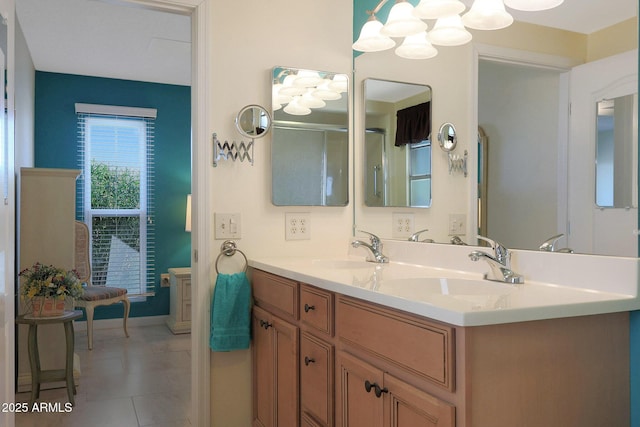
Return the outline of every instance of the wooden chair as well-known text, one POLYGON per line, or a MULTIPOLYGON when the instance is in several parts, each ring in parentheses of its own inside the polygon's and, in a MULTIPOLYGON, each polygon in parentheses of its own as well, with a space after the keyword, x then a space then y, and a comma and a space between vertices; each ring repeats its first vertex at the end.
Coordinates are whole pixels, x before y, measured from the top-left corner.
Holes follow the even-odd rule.
POLYGON ((91 282, 91 268, 89 254, 90 237, 88 228, 86 224, 77 220, 75 223, 75 268, 78 274, 80 281, 87 284, 83 295, 75 301, 75 306, 84 309, 87 320, 88 348, 92 350, 93 346, 93 324, 94 308, 98 306, 110 305, 115 303, 122 302, 124 306, 123 326, 126 337, 129 337, 127 326, 127 321, 130 309, 130 302, 127 296, 127 289, 123 288, 100 286, 93 286, 91 282))

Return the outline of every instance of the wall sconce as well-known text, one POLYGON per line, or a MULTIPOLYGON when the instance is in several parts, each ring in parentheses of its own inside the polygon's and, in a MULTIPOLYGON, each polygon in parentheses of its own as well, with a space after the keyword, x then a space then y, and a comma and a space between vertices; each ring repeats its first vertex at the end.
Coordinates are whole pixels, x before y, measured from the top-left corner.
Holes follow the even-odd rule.
POLYGON ((190 232, 192 231, 191 226, 191 194, 190 194, 188 195, 187 196, 186 211, 185 230, 186 232, 190 232))

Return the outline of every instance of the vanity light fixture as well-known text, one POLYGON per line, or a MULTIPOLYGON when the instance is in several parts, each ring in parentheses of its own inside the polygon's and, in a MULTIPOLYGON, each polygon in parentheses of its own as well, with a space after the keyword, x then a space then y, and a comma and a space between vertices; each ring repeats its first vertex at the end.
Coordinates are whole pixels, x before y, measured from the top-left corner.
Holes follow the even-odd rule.
POLYGON ((437 55, 438 51, 431 43, 428 35, 426 31, 413 35, 405 37, 403 43, 394 51, 398 56, 409 59, 428 59, 437 55))
POLYGON ((562 4, 564 0, 505 0, 505 5, 513 9, 524 11, 539 11, 546 10, 557 7, 562 4))
POLYGON ((397 55, 406 58, 425 59, 433 57, 437 52, 435 48, 428 53, 423 41, 424 37, 421 33, 427 30, 428 26, 423 20, 436 20, 433 29, 427 33, 432 45, 457 46, 469 42, 473 36, 464 28, 467 27, 478 30, 496 30, 504 28, 512 24, 514 19, 504 6, 523 11, 536 11, 549 9, 559 6, 565 0, 475 0, 466 14, 460 16, 467 6, 459 0, 421 0, 415 7, 406 0, 396 0, 389 13, 387 22, 383 25, 375 16, 389 0, 380 0, 375 9, 366 11, 370 17, 362 28, 358 39, 352 46, 354 50, 365 52, 375 52, 387 50, 395 46, 397 42, 391 38, 405 37, 410 39, 404 41, 395 51, 397 55), (422 54, 410 54, 410 50, 422 50, 422 54), (417 47, 419 42, 421 47, 417 47))
POLYGON ((348 77, 343 74, 336 74, 307 70, 296 70, 284 68, 279 72, 272 82, 272 110, 276 111, 284 107, 285 112, 292 115, 307 115, 312 113, 311 109, 318 109, 326 106, 326 101, 340 100, 342 93, 348 91, 348 77))
POLYGON ((414 7, 406 0, 396 0, 396 2, 389 12, 388 20, 381 30, 381 34, 391 37, 404 37, 413 35, 421 32, 427 30, 427 24, 418 17, 414 15, 414 7))
POLYGON ((474 0, 472 7, 466 14, 462 16, 462 21, 465 26, 473 29, 482 30, 498 30, 507 27, 513 23, 513 18, 506 10, 503 0, 474 0))

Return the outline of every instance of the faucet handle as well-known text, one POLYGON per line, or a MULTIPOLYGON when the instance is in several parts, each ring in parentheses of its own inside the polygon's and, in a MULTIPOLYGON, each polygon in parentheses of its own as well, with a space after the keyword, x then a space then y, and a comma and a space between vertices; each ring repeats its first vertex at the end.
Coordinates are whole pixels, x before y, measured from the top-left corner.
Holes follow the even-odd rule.
POLYGON ((539 250, 541 251, 545 251, 554 252, 556 251, 556 247, 555 246, 559 239, 560 240, 563 236, 564 238, 564 234, 558 234, 546 240, 540 245, 539 250))
POLYGON ((366 234, 369 236, 371 244, 375 246, 380 245, 381 241, 379 237, 372 233, 362 230, 356 230, 356 231, 361 233, 366 234))
POLYGON ((502 263, 506 265, 508 261, 509 256, 509 252, 507 248, 500 243, 494 240, 485 237, 480 235, 476 235, 477 239, 487 242, 494 252, 496 259, 502 263))
POLYGON ((417 242, 419 241, 419 235, 422 233, 429 231, 428 229, 424 229, 414 233, 410 236, 408 240, 410 241, 417 242))

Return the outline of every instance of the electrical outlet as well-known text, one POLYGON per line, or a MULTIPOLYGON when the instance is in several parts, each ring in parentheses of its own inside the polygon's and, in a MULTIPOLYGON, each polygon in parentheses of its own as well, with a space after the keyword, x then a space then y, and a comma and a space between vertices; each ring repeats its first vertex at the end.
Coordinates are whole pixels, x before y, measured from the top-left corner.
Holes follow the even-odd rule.
POLYGON ((392 216, 393 225, 392 232, 392 238, 407 238, 411 236, 414 232, 414 213, 393 213, 392 216))
POLYGON ((306 240, 310 239, 310 213, 285 213, 285 240, 306 240))
POLYGON ((165 273, 161 274, 161 287, 170 287, 170 277, 169 273, 165 273))
POLYGON ((449 236, 460 236, 466 234, 466 214, 449 214, 449 236))
POLYGON ((240 214, 238 213, 227 214, 223 213, 214 213, 215 233, 215 239, 237 239, 241 237, 240 214))

